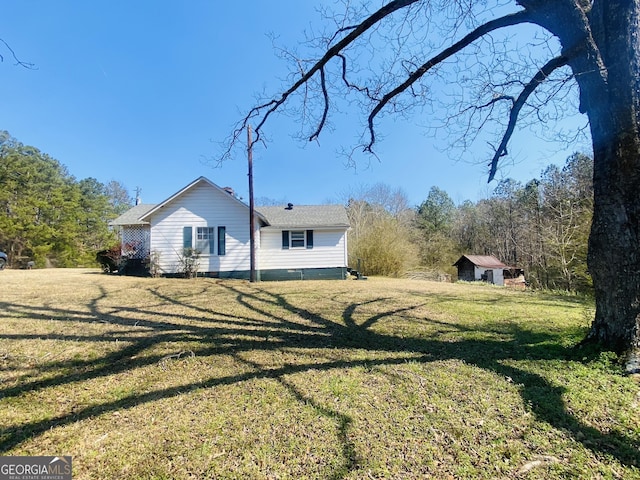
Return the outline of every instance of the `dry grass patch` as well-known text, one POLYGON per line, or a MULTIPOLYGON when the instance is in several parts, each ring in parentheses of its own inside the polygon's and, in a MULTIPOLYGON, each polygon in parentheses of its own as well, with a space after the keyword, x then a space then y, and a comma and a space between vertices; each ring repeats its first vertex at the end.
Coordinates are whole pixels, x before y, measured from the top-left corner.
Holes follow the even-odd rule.
POLYGON ((326 281, 249 284, 241 281, 157 279, 110 276, 91 270, 2 271, 3 295, 0 306, 0 452, 4 455, 66 454, 74 456, 74 478, 349 478, 640 478, 638 383, 623 374, 609 354, 571 349, 584 333, 593 307, 587 299, 512 291, 475 285, 445 284, 411 280, 326 281))

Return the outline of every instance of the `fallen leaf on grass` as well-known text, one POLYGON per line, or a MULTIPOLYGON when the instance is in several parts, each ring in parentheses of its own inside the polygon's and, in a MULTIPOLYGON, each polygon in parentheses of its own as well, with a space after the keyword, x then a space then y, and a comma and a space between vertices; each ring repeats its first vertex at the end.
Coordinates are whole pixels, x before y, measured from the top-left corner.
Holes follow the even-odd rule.
POLYGON ((538 467, 546 463, 558 463, 561 461, 557 458, 552 456, 542 456, 525 464, 518 470, 517 475, 523 475, 528 472, 534 468, 538 467))

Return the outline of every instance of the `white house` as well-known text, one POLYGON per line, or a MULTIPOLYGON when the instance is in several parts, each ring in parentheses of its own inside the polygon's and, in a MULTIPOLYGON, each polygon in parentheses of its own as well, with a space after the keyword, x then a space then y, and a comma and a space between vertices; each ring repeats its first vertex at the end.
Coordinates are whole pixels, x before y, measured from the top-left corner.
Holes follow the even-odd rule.
MULTIPOLYGON (((234 196, 230 190, 221 188, 206 178, 200 177, 158 205, 143 204, 137 205, 113 221, 110 225, 119 229, 123 256, 134 259, 148 259, 152 252, 162 273, 166 275, 180 275, 186 248, 199 251, 199 274, 213 277, 236 278, 248 278, 250 267, 250 229, 249 207, 234 196)), ((347 232, 349 224, 345 208, 339 205, 325 205, 303 206, 289 204, 285 206, 256 208, 255 221, 256 274, 260 280, 272 280, 326 278, 347 278, 347 232)))

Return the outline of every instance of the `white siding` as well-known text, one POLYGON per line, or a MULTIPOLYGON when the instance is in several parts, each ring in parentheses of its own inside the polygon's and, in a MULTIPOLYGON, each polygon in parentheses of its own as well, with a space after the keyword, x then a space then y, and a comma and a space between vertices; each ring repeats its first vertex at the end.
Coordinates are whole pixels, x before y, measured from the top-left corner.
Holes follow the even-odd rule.
POLYGON ((474 267, 474 277, 476 281, 478 281, 482 279, 482 275, 483 275, 486 269, 486 268, 475 266, 474 267))
POLYGON ((296 248, 282 249, 282 231, 275 229, 262 229, 260 233, 260 247, 258 251, 258 266, 259 270, 280 269, 318 268, 347 267, 347 262, 346 230, 314 230, 313 239, 313 248, 296 248))
POLYGON ((188 226, 193 227, 192 236, 195 248, 196 227, 215 227, 215 250, 212 255, 207 252, 201 253, 199 272, 210 272, 243 271, 249 270, 250 255, 249 238, 249 209, 225 193, 204 182, 195 186, 164 206, 151 216, 151 252, 159 252, 159 262, 163 273, 176 273, 180 271, 180 263, 179 258, 183 250, 183 227, 188 226), (217 256, 217 226, 224 226, 226 230, 226 255, 217 256))
POLYGON ((494 269, 493 272, 493 284, 500 286, 504 286, 504 273, 503 269, 494 269))
POLYGON ((487 269, 486 267, 482 267, 474 266, 475 276, 475 280, 482 280, 482 276, 486 271, 489 276, 489 272, 492 272, 488 278, 488 282, 499 286, 503 286, 504 282, 503 269, 487 269))

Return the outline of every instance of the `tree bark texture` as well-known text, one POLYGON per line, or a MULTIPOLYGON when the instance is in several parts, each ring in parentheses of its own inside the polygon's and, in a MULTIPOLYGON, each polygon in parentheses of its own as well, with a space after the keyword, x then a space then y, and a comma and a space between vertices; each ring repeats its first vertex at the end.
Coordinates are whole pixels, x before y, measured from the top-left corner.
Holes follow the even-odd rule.
POLYGON ((585 341, 598 343, 619 353, 640 349, 640 71, 640 0, 517 0, 531 16, 532 21, 552 32, 560 41, 563 55, 574 74, 580 89, 580 110, 588 115, 592 138, 594 158, 594 213, 589 242, 588 265, 592 276, 596 299, 596 315, 585 341))
POLYGON ((559 39, 562 46, 562 56, 566 58, 580 88, 580 110, 588 115, 592 138, 594 158, 594 213, 589 242, 588 265, 593 281, 596 299, 596 315, 585 341, 598 343, 619 353, 640 349, 640 70, 640 0, 516 0, 529 14, 533 22, 547 29, 559 39))
POLYGON ((586 46, 570 63, 580 87, 582 110, 589 116, 594 152, 594 213, 589 243, 588 263, 596 294, 596 315, 586 340, 598 342, 620 353, 629 350, 640 348, 640 74, 639 64, 640 0, 596 1, 587 16, 588 22, 584 31, 592 37, 581 43, 586 46))

